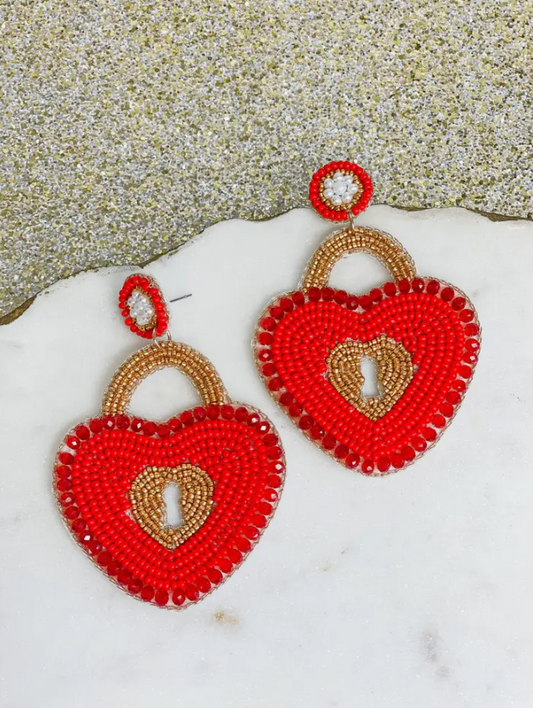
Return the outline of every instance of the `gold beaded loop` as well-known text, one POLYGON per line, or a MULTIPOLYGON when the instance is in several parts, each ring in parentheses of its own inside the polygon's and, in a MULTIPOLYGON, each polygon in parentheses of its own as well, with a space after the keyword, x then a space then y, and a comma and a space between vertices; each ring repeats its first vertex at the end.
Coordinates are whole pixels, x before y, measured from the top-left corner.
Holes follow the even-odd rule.
POLYGON ((111 415, 124 414, 127 410, 134 392, 140 383, 152 373, 163 368, 172 367, 177 368, 190 378, 198 392, 204 406, 211 404, 224 404, 230 400, 225 388, 216 370, 209 360, 201 354, 187 345, 171 341, 161 341, 139 350, 123 363, 113 377, 104 395, 102 406, 102 415, 111 415))
POLYGON ((415 278, 416 270, 413 260, 401 244, 388 234, 368 227, 350 227, 334 234, 319 247, 313 256, 307 267, 301 283, 301 290, 307 290, 313 287, 322 288, 327 286, 333 268, 343 255, 364 251, 369 253, 382 262, 396 281, 415 278))

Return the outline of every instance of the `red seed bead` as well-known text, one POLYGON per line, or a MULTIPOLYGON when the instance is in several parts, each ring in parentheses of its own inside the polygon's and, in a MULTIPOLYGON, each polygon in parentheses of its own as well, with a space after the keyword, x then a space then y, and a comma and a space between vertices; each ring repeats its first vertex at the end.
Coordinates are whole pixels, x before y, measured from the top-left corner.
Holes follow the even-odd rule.
POLYGON ((216 585, 223 581, 223 576, 221 572, 218 570, 214 568, 208 570, 207 574, 210 581, 213 585, 216 585))
POLYGON ((322 446, 327 450, 331 450, 335 447, 336 443, 336 442, 335 438, 331 435, 327 434, 323 439, 322 442, 322 446))
POLYGON ((466 299, 463 297, 455 297, 451 303, 452 309, 458 311, 463 310, 466 304, 466 299))
POLYGON ((365 295, 366 296, 361 296, 359 299, 359 303, 362 308, 366 311, 368 311, 372 309, 374 303, 372 301, 370 297, 365 295))
POLYGON ((296 292, 292 294, 292 299, 296 306, 300 306, 304 304, 305 302, 305 296, 300 292, 296 292))
POLYGON ((211 588, 211 584, 207 578, 199 578, 197 582, 197 586, 199 591, 204 594, 208 592, 211 588))
POLYGON ((378 458, 377 463, 378 470, 383 473, 388 471, 391 465, 390 459, 385 456, 381 456, 383 457, 378 458))
POLYGON ((304 431, 308 430, 313 427, 314 423, 314 421, 312 417, 307 415, 305 415, 300 418, 299 423, 299 427, 304 431))
POLYGON ((288 411, 290 416, 293 417, 299 417, 301 414, 303 409, 302 408, 297 402, 293 402, 289 407, 288 411))
POLYGON ((290 406, 294 401, 294 397, 289 392, 285 392, 280 396, 279 401, 283 406, 290 406))
POLYGON ((287 312, 291 312, 294 308, 294 304, 293 302, 290 298, 286 297, 285 297, 280 299, 279 304, 282 309, 287 312))
POLYGON ((76 533, 81 533, 85 530, 86 526, 86 522, 81 519, 75 519, 77 520, 73 522, 72 526, 72 530, 76 533))
POLYGON ((191 586, 190 586, 185 590, 185 594, 188 600, 192 602, 196 602, 200 599, 200 594, 197 589, 191 586))
POLYGON ((90 431, 88 427, 84 425, 80 425, 75 428, 76 435, 81 439, 79 440, 85 440, 89 439, 90 435, 90 431))
POLYGON ((283 454, 282 449, 278 446, 274 446, 276 447, 269 448, 267 453, 267 457, 271 460, 275 460, 281 458, 283 454))
POLYGON ((349 296, 347 300, 346 305, 347 309, 354 311, 355 310, 359 307, 359 298, 356 296, 349 296))
POLYGON ((213 404, 212 404, 207 407, 206 412, 207 412, 207 416, 209 419, 214 420, 218 418, 220 414, 220 406, 213 404))
POLYGON ((247 410, 243 407, 240 407, 235 410, 235 419, 239 422, 243 422, 247 420, 249 415, 247 410))
POLYGON ((460 402, 461 398, 460 394, 455 391, 451 391, 447 394, 446 399, 449 403, 453 405, 457 405, 460 402))
POLYGON ((155 602, 160 606, 164 606, 168 603, 169 597, 168 593, 164 590, 158 590, 155 595, 155 602))
POLYGON ((479 351, 480 347, 480 344, 478 340, 474 339, 468 339, 465 343, 465 348, 466 350, 471 352, 475 352, 479 351))
POLYGON ((440 429, 444 427, 446 425, 446 421, 444 417, 444 416, 437 414, 432 417, 431 422, 433 426, 440 429))
POLYGON ((121 430, 125 430, 129 428, 130 424, 130 420, 128 416, 122 415, 118 415, 116 418, 116 424, 117 428, 121 430))
POLYGON ((473 336, 479 333, 480 329, 478 325, 475 323, 471 323, 466 325, 464 329, 467 336, 473 336))
POLYGON ((260 324, 263 329, 271 331, 275 330, 276 326, 276 322, 273 318, 267 317, 267 318, 262 319, 260 324))
POLYGON ((249 540, 245 538, 240 538, 236 540, 235 544, 237 548, 238 549, 243 553, 248 553, 251 549, 251 545, 249 540))
POLYGON ((347 302, 348 296, 345 290, 337 290, 334 297, 335 302, 342 305, 343 304, 347 302))
POLYGON ((102 566, 106 566, 112 561, 112 557, 110 553, 106 551, 104 551, 99 554, 97 558, 97 562, 102 566))
POLYGON ((109 415, 102 417, 101 422, 102 420, 102 425, 104 429, 109 430, 113 429, 115 426, 116 420, 115 422, 115 417, 110 415, 109 415))
POLYGON ((94 419, 90 422, 89 426, 91 431, 95 434, 101 432, 103 426, 102 425, 102 421, 99 419, 94 419))
POLYGON ((176 432, 180 431, 183 427, 182 423, 181 422, 178 418, 171 418, 167 423, 167 424, 171 431, 175 433, 176 432))
POLYGON ((172 596, 172 603, 178 607, 184 604, 186 598, 182 591, 175 591, 172 596))
POLYGON ((270 345, 273 341, 273 335, 267 332, 263 332, 258 335, 258 340, 261 345, 270 345))
POLYGON ((264 445, 268 447, 275 446, 278 442, 278 438, 276 435, 272 434, 268 434, 264 436, 263 441, 264 445))
POLYGON ((246 538, 250 540, 256 540, 259 538, 260 534, 258 530, 258 529, 253 526, 248 526, 243 529, 243 533, 246 538))
POLYGON ((362 472, 366 475, 370 475, 373 473, 374 469, 374 464, 375 463, 370 460, 367 459, 362 462, 361 467, 362 472))
POLYGON ((142 430, 143 426, 143 422, 142 420, 138 418, 134 418, 132 421, 131 425, 131 429, 136 432, 140 432, 142 430))
POLYGON ((256 429, 260 427, 261 423, 262 422, 260 416, 256 413, 254 412, 249 414, 247 421, 248 425, 253 428, 256 429))
POLYGON ((145 435, 150 436, 154 435, 157 429, 157 425, 153 422, 147 421, 145 421, 142 426, 142 430, 145 435))
POLYGON ((189 426, 193 425, 194 421, 194 415, 192 411, 188 410, 183 412, 180 416, 180 422, 185 426, 189 426))
POLYGON ((409 292, 410 292, 411 286, 411 285, 410 281, 406 279, 403 279, 398 282, 398 288, 400 292, 400 293, 405 294, 409 292))
POLYGON ((140 595, 143 600, 147 601, 151 601, 154 596, 155 591, 153 587, 145 585, 141 591, 140 595))
POLYGON ((360 461, 359 455, 358 455, 354 453, 350 453, 346 458, 344 462, 345 466, 350 469, 355 469, 359 463, 359 459, 360 461))
POLYGON ((437 433, 434 429, 429 427, 426 427, 421 431, 423 436, 427 441, 431 442, 435 441, 437 437, 437 433))
POLYGON ((316 425, 311 428, 310 433, 312 439, 317 440, 318 440, 324 436, 324 431, 320 426, 316 425))
POLYGON ((404 465, 405 464, 404 459, 402 455, 398 453, 393 453, 390 457, 392 465, 397 469, 401 469, 404 465))
POLYGON ((280 390, 283 388, 283 384, 282 380, 278 377, 271 379, 268 384, 268 388, 272 391, 275 392, 280 390))
POLYGON ((416 452, 422 452, 426 450, 427 448, 427 444, 425 440, 421 437, 416 437, 412 439, 411 443, 416 452))
POLYGON ((339 444, 335 449, 334 454, 337 459, 344 459, 348 455, 349 451, 348 447, 342 444, 339 444))
POLYGON ((141 590, 143 586, 141 581, 137 579, 134 580, 128 584, 128 589, 130 593, 135 594, 133 595, 138 594, 141 590))
POLYGON ((462 322, 469 322, 473 319, 475 315, 473 311, 471 310, 466 309, 461 312, 460 311, 459 317, 462 322))

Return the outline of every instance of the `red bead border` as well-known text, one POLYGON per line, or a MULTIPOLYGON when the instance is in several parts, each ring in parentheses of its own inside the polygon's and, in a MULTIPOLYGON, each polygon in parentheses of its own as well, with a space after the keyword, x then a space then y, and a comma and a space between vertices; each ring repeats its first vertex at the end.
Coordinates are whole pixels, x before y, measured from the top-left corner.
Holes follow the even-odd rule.
POLYGON ((273 518, 283 491, 286 471, 286 461, 281 440, 274 425, 263 413, 249 405, 233 402, 229 404, 202 406, 187 410, 163 423, 157 423, 142 418, 124 415, 96 417, 85 421, 74 427, 66 436, 56 455, 53 477, 53 491, 62 520, 75 542, 90 558, 98 569, 110 580, 133 598, 167 609, 180 610, 203 599, 229 578, 240 567, 254 548, 273 518), (261 526, 250 526, 249 535, 237 539, 235 548, 229 550, 225 564, 218 560, 217 568, 209 569, 205 577, 198 577, 195 585, 189 584, 177 590, 157 590, 137 579, 113 557, 111 553, 88 532, 75 496, 75 489, 72 484, 72 467, 75 463, 76 452, 83 442, 105 430, 129 430, 154 438, 167 439, 184 429, 207 419, 214 420, 218 418, 245 423, 252 428, 259 429, 265 443, 273 454, 267 455, 277 470, 269 475, 265 492, 270 491, 273 498, 260 500, 271 507, 268 513, 262 514, 265 523, 261 526))
POLYGON ((481 329, 474 306, 462 291, 446 282, 426 277, 417 277, 411 280, 405 279, 396 283, 388 282, 362 296, 351 295, 344 291, 326 287, 286 293, 271 300, 259 319, 252 344, 257 369, 270 394, 304 434, 310 440, 332 458, 349 469, 370 476, 382 477, 408 467, 435 445, 454 418, 462 402, 475 370, 481 344, 481 329), (447 394, 449 398, 434 417, 439 416, 438 425, 431 423, 425 428, 426 434, 418 445, 404 446, 395 460, 372 461, 361 459, 359 455, 342 444, 338 444, 334 437, 325 433, 285 388, 282 380, 278 375, 270 353, 273 336, 278 323, 292 310, 310 302, 333 301, 353 311, 368 312, 383 299, 411 292, 424 293, 439 296, 455 310, 464 314, 460 318, 464 325, 466 339, 462 365, 453 389, 447 394), (465 348, 468 341, 474 341, 478 344, 475 350, 465 348))
POLYGON ((118 304, 126 324, 132 332, 144 338, 149 339, 162 336, 168 330, 169 316, 165 301, 160 289, 155 280, 142 274, 137 273, 130 276, 126 279, 119 293, 118 304), (156 322, 155 326, 148 329, 140 328, 131 316, 127 301, 134 289, 140 289, 151 301, 154 307, 156 314, 156 322))
POLYGON ((309 193, 309 199, 314 209, 323 217, 335 221, 346 221, 350 213, 356 216, 367 208, 373 193, 373 186, 372 181, 368 173, 355 163, 344 161, 334 161, 326 165, 313 174, 310 184, 309 193), (331 209, 329 205, 323 200, 320 194, 320 189, 323 181, 332 173, 339 170, 343 170, 351 173, 358 178, 362 185, 363 191, 358 201, 349 210, 345 209, 331 209))

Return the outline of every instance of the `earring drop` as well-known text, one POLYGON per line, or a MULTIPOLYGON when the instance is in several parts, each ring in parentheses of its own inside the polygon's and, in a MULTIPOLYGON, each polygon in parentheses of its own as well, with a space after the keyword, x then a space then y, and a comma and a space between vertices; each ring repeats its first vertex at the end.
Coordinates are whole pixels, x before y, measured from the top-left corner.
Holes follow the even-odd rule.
POLYGON ((103 573, 129 595, 171 609, 181 609, 203 598, 238 568, 256 544, 276 509, 284 480, 285 466, 283 449, 275 428, 258 409, 231 400, 215 368, 204 356, 187 345, 172 341, 168 332, 169 313, 156 281, 137 273, 126 279, 119 296, 120 311, 131 331, 153 342, 127 359, 115 373, 103 397, 102 414, 81 423, 68 433, 58 452, 54 470, 54 492, 63 521, 76 542, 103 573), (201 405, 160 423, 129 414, 128 408, 133 392, 148 375, 167 366, 177 368, 190 377, 201 399, 201 405), (180 495, 178 523, 170 523, 165 501, 168 486, 180 495))
POLYGON ((261 316, 252 342, 258 370, 272 396, 312 442, 346 467, 368 475, 381 476, 407 467, 436 443, 457 412, 471 380, 478 357, 480 345, 480 328, 475 309, 464 293, 449 284, 434 278, 417 276, 414 262, 399 242, 384 232, 353 224, 353 218, 367 207, 372 194, 372 179, 358 165, 343 161, 327 164, 313 175, 308 196, 314 209, 325 218, 351 224, 327 238, 312 256, 298 289, 273 298, 261 316), (328 286, 332 268, 345 254, 366 251, 381 261, 391 273, 392 280, 360 297, 328 286), (375 366, 378 388, 377 395, 366 395, 361 364, 369 359, 375 366))

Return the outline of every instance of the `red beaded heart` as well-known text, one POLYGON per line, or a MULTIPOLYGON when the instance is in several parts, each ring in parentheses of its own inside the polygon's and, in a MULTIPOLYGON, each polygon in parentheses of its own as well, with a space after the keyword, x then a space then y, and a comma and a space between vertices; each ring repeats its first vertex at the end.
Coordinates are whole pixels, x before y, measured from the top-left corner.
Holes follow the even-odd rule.
POLYGON ((452 419, 461 403, 477 361, 480 344, 480 330, 474 308, 465 295, 447 284, 434 279, 416 278, 387 283, 360 298, 328 287, 289 293, 273 300, 262 315, 255 337, 254 347, 258 368, 270 392, 307 437, 344 465, 368 475, 383 475, 400 469, 411 463, 435 443, 452 419), (412 364, 412 377, 402 394, 389 411, 373 421, 345 398, 332 383, 328 371, 328 361, 337 346, 350 342, 372 343, 385 336, 395 345, 400 345, 409 353, 412 364))
POLYGON ((104 573, 128 593, 145 601, 171 608, 180 608, 197 601, 216 587, 240 565, 258 541, 275 510, 284 480, 285 468, 283 453, 279 439, 271 424, 255 410, 239 404, 212 405, 187 411, 163 424, 123 415, 98 417, 80 424, 68 434, 57 457, 54 475, 54 488, 64 521, 75 540, 104 573), (148 468, 177 468, 181 465, 199 469, 212 490, 212 505, 203 522, 188 538, 175 548, 166 548, 138 524, 132 513, 132 486, 148 468))

